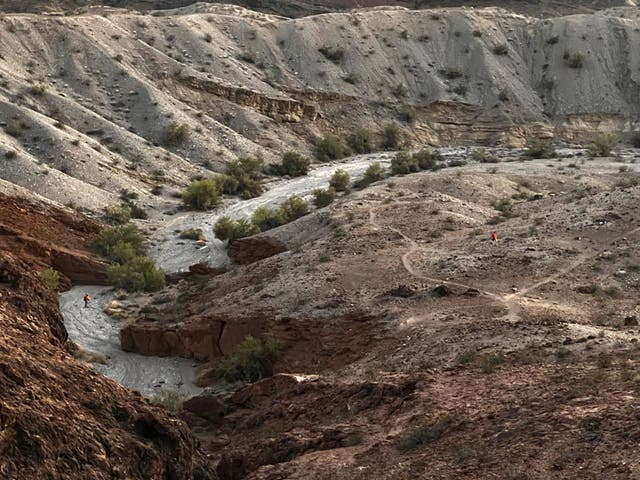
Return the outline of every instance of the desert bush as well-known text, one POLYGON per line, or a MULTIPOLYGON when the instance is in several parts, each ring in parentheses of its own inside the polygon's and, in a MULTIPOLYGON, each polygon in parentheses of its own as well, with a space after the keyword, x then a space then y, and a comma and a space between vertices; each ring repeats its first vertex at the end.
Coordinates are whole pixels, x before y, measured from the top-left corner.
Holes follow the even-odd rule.
POLYGON ((237 160, 230 161, 227 165, 226 170, 226 175, 236 180, 235 182, 222 178, 226 183, 222 188, 225 193, 239 195, 245 199, 253 198, 261 195, 264 190, 260 181, 264 162, 261 156, 254 157, 243 157, 237 160))
POLYGON ((333 174, 329 181, 329 186, 337 192, 345 192, 349 191, 350 181, 350 176, 345 170, 341 169, 337 169, 333 174))
POLYGON ((314 190, 314 198, 313 200, 314 204, 317 208, 321 208, 325 207, 329 205, 334 201, 335 197, 335 190, 330 187, 326 189, 318 189, 314 190))
POLYGON ((271 209, 267 207, 263 206, 256 209, 253 214, 251 219, 253 224, 255 225, 262 231, 271 230, 269 229, 275 228, 283 224, 284 220, 281 218, 277 209, 271 209))
POLYGON ((588 146, 587 151, 590 157, 608 157, 612 155, 612 150, 616 145, 618 141, 618 137, 616 133, 611 132, 609 133, 604 133, 595 138, 592 143, 588 146))
POLYGON ((399 114, 400 119, 406 122, 411 124, 415 122, 417 118, 417 113, 416 109, 412 106, 407 104, 403 104, 400 109, 399 114))
POLYGON ((308 212, 308 203, 298 195, 293 194, 278 207, 278 211, 284 223, 289 223, 307 214, 308 212))
POLYGON ((406 97, 408 93, 408 89, 407 88, 404 84, 400 83, 398 84, 392 88, 392 94, 397 97, 399 98, 406 97))
POLYGON ((177 391, 163 391, 163 392, 153 397, 151 400, 152 403, 163 407, 167 410, 175 413, 182 410, 182 406, 187 399, 187 395, 177 391))
POLYGON ((358 77, 355 73, 350 73, 343 77, 342 77, 344 81, 353 85, 357 84, 359 79, 358 77))
POLYGON ((491 154, 483 147, 480 147, 473 150, 471 154, 471 159, 480 163, 498 163, 499 159, 495 156, 491 154))
POLYGON ((52 268, 47 268, 40 273, 40 277, 44 285, 51 290, 56 291, 58 290, 60 282, 60 273, 52 268))
POLYGON ((440 75, 450 80, 451 80, 462 77, 462 72, 459 68, 455 67, 448 67, 443 69, 439 70, 440 75))
POLYGON ((508 92, 507 94, 506 90, 503 90, 499 93, 498 98, 501 102, 507 102, 509 99, 508 92))
POLYGON ((503 56, 508 54, 509 50, 507 45, 505 44, 498 44, 500 45, 496 45, 493 49, 493 53, 497 55, 503 56))
POLYGON ((126 205, 110 205, 105 207, 104 208, 104 220, 108 223, 114 225, 119 225, 124 224, 130 221, 131 217, 131 209, 126 205))
POLYGON ((227 216, 223 216, 218 219, 214 227, 214 232, 217 238, 221 240, 227 240, 231 243, 238 239, 254 235, 260 232, 260 229, 249 220, 244 218, 236 221, 227 216))
POLYGON ((100 232, 92 242, 92 246, 97 253, 114 262, 123 263, 132 257, 144 254, 144 237, 138 228, 132 224, 126 224, 119 226, 105 229, 100 232))
POLYGON ((14 150, 7 150, 4 155, 6 159, 13 159, 17 157, 17 152, 14 150))
POLYGON ((263 340, 252 336, 247 336, 235 349, 230 356, 219 361, 215 369, 215 375, 228 381, 234 381, 241 380, 249 382, 253 382, 272 375, 274 366, 281 353, 283 347, 282 342, 274 338, 270 337, 263 340))
POLYGON ((188 239, 197 241, 202 240, 207 240, 201 228, 192 228, 184 230, 179 234, 179 238, 184 239, 188 239))
POLYGON ((631 145, 636 148, 640 148, 640 132, 637 132, 633 134, 631 141, 631 145))
POLYGON ((577 52, 572 53, 570 52, 565 52, 563 57, 567 66, 573 69, 581 69, 584 65, 584 54, 577 52))
POLYGON ((334 63, 339 64, 342 60, 344 56, 345 52, 344 48, 340 47, 322 46, 324 47, 319 48, 319 52, 326 58, 334 63))
POLYGON ((213 179, 209 178, 194 181, 182 192, 182 200, 184 205, 191 209, 203 211, 216 207, 220 202, 221 192, 219 184, 213 179))
POLYGON ((523 154, 523 156, 536 159, 540 159, 555 158, 556 154, 555 150, 552 144, 548 142, 542 142, 535 144, 528 147, 523 154))
POLYGON ((559 36, 557 35, 555 35, 546 40, 546 43, 550 45, 553 45, 558 43, 559 41, 559 36))
POLYGON ((480 368, 483 373, 488 374, 493 373, 499 365, 504 364, 504 356, 499 353, 487 353, 477 357, 477 361, 480 368))
POLYGON ((493 202, 493 207, 504 214, 509 214, 507 213, 511 212, 513 206, 511 200, 508 198, 503 198, 493 202))
POLYGON ((393 175, 402 174, 406 174, 419 171, 419 167, 416 159, 412 156, 410 152, 402 151, 398 152, 391 162, 391 171, 393 175))
POLYGON ((440 160, 440 156, 439 152, 435 151, 435 152, 428 149, 423 149, 413 155, 414 159, 418 166, 422 170, 434 170, 438 168, 438 161, 440 160))
POLYGON ((347 152, 344 144, 340 138, 335 135, 329 134, 324 137, 316 141, 315 150, 316 157, 319 161, 326 162, 326 161, 339 159, 345 157, 347 152))
POLYGON ((213 38, 211 34, 210 33, 206 33, 203 38, 205 42, 210 43, 212 42, 213 38))
POLYGON ((277 170, 282 175, 288 175, 292 177, 304 176, 308 173, 311 163, 309 159, 299 153, 293 151, 289 151, 284 154, 282 158, 281 165, 278 166, 277 170))
POLYGON ((168 147, 174 147, 178 146, 188 140, 190 133, 190 129, 188 125, 183 123, 181 124, 177 122, 171 122, 164 132, 163 140, 163 144, 168 147))
POLYGON ((129 292, 146 291, 156 291, 162 289, 165 284, 165 276, 163 272, 157 268, 153 260, 145 256, 138 255, 131 258, 122 264, 118 263, 110 265, 107 269, 107 275, 110 284, 117 288, 121 288, 129 292))
POLYGON ((360 128, 348 136, 347 141, 350 148, 356 153, 360 154, 364 154, 369 153, 373 151, 373 144, 372 135, 370 130, 364 128, 360 128))
POLYGON ((463 84, 461 84, 456 86, 452 88, 453 93, 454 93, 461 96, 465 96, 467 93, 467 86, 463 84))
POLYGON ((417 422, 412 425, 399 436, 396 445, 401 452, 409 452, 439 439, 456 424, 456 418, 452 415, 443 415, 433 420, 425 420, 417 422))
POLYGON ((382 166, 379 162, 373 162, 367 169, 363 177, 357 184, 358 187, 365 187, 371 184, 384 178, 384 172, 382 166))
POLYGON ((382 148, 389 150, 397 149, 400 143, 401 139, 401 133, 399 127, 394 123, 388 123, 385 127, 382 133, 382 140, 381 144, 382 148))

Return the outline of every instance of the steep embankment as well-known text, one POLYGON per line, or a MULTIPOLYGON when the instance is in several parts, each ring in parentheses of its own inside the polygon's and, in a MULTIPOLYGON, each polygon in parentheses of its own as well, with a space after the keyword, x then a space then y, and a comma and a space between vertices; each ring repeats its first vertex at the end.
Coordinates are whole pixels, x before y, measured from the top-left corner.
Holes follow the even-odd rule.
POLYGON ((100 267, 97 261, 81 250, 87 237, 97 229, 94 223, 75 218, 67 212, 2 196, 0 200, 0 353, 0 475, 3 479, 50 478, 86 479, 131 479, 168 478, 189 480, 214 478, 187 427, 160 408, 152 406, 139 396, 94 372, 90 367, 75 360, 66 350, 66 334, 55 293, 42 284, 37 272, 46 265, 55 264, 67 277, 85 282, 90 280, 84 267, 100 267), (62 253, 84 260, 81 268, 67 262, 55 263, 62 253))
POLYGON ((411 140, 441 144, 472 143, 523 144, 538 137, 580 142, 589 139, 594 130, 633 130, 640 113, 640 58, 634 46, 640 39, 638 9, 626 9, 541 20, 498 9, 450 9, 410 11, 396 6, 288 20, 231 6, 199 4, 190 7, 147 15, 116 11, 60 17, 4 15, 0 28, 0 43, 5 46, 0 57, 0 151, 3 156, 2 178, 64 203, 95 209, 117 201, 117 191, 126 188, 140 194, 142 206, 155 206, 194 176, 222 170, 227 161, 241 155, 261 152, 269 160, 295 145, 309 151, 314 136, 331 131, 345 136, 359 126, 379 131, 381 118, 401 124, 411 140))

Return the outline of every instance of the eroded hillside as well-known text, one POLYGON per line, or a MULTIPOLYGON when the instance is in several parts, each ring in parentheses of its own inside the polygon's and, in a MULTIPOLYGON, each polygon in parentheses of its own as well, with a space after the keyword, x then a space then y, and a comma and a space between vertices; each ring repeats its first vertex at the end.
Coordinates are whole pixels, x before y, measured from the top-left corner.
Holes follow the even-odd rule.
POLYGON ((378 131, 385 122, 398 121, 414 142, 438 144, 487 143, 521 145, 540 137, 584 143, 596 129, 632 131, 639 114, 637 85, 640 63, 635 45, 640 39, 638 9, 626 9, 541 20, 494 9, 455 9, 411 11, 396 7, 321 15, 292 20, 252 12, 238 7, 201 4, 146 16, 116 11, 60 17, 5 15, 2 20, 0 38, 3 48, 0 64, 0 138, 2 178, 60 202, 94 210, 115 201, 123 187, 140 194, 145 205, 160 205, 191 177, 221 170, 227 161, 241 155, 261 153, 269 160, 289 149, 311 150, 314 137, 328 131, 343 135, 361 125, 378 131))

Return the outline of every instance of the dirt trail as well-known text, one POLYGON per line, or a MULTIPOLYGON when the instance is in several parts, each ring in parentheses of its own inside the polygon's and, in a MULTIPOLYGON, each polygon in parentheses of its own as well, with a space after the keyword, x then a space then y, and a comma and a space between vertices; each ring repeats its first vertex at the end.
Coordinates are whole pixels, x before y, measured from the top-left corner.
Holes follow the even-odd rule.
MULTIPOLYGON (((504 294, 494 292, 479 288, 476 286, 425 275, 414 267, 410 260, 411 255, 418 251, 425 251, 417 242, 398 229, 388 226, 384 227, 377 223, 375 209, 371 208, 369 212, 369 223, 377 230, 386 228, 401 236, 409 245, 407 252, 402 255, 401 260, 404 267, 412 276, 431 282, 468 289, 475 289, 483 295, 504 305, 507 311, 503 319, 507 321, 518 321, 522 319, 522 302, 526 300, 526 295, 546 284, 555 280, 569 273, 582 265, 587 261, 596 258, 604 252, 606 248, 599 249, 593 253, 580 255, 568 265, 541 279, 529 286, 521 289, 514 293, 504 294)), ((609 243, 613 243, 640 231, 640 227, 636 227, 613 238, 609 243)))

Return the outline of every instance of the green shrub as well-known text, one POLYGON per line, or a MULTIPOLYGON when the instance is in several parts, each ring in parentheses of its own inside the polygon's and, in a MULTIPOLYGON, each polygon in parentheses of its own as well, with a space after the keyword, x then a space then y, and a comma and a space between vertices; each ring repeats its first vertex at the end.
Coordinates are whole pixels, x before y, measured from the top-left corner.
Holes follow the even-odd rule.
POLYGON ((303 176, 307 174, 311 163, 309 159, 299 153, 292 151, 284 153, 281 164, 278 169, 281 174, 293 177, 303 176))
POLYGON ((633 134, 631 141, 631 145, 635 148, 640 148, 640 132, 637 132, 633 134))
POLYGON ((32 95, 39 96, 43 96, 46 91, 46 85, 42 84, 37 84, 29 87, 29 91, 32 95))
POLYGON ((319 52, 326 58, 334 63, 339 64, 342 60, 344 56, 345 52, 344 48, 340 47, 322 46, 324 47, 319 48, 319 52))
POLYGON ((348 192, 350 184, 350 176, 345 170, 341 169, 337 169, 333 174, 329 181, 329 186, 337 192, 348 192))
POLYGON ((611 132, 607 133, 601 134, 593 140, 593 142, 589 145, 587 150, 590 157, 607 157, 611 156, 612 150, 616 145, 618 141, 618 137, 616 133, 611 132))
POLYGON ((241 380, 249 382, 254 382, 263 378, 273 375, 273 368, 282 351, 282 344, 279 340, 270 337, 263 340, 252 336, 247 336, 236 348, 230 356, 219 361, 215 369, 215 375, 228 381, 234 381, 241 380))
POLYGON ((317 159, 323 162, 340 159, 346 156, 346 149, 341 139, 335 135, 329 134, 323 138, 316 141, 315 150, 317 159))
POLYGON ((218 219, 214 227, 214 232, 217 238, 221 240, 227 240, 231 243, 238 239, 254 235, 260 232, 260 229, 249 220, 244 218, 236 221, 227 216, 223 216, 218 219))
POLYGON ((245 50, 238 54, 238 59, 242 61, 244 61, 248 63, 255 64, 257 60, 257 54, 255 51, 245 50))
POLYGON ((477 357, 477 362, 482 372, 486 374, 489 374, 494 372, 498 366, 504 363, 504 356, 500 353, 488 353, 477 357))
POLYGON ((362 154, 371 153, 373 150, 373 146, 372 135, 370 130, 364 128, 360 128, 348 136, 347 141, 348 145, 355 153, 362 154))
POLYGON ((262 206, 255 210, 252 216, 252 223, 258 227, 262 231, 271 230, 269 229, 275 228, 285 223, 279 214, 278 210, 262 206))
POLYGON ((435 152, 428 149, 423 149, 413 155, 414 159, 417 163, 419 169, 424 170, 434 170, 438 168, 438 161, 440 160, 440 156, 439 152, 435 152))
POLYGON ((174 413, 182 411, 182 404, 187 400, 187 395, 183 393, 176 391, 164 391, 158 395, 154 396, 151 400, 152 403, 163 407, 167 410, 174 413))
POLYGON ((358 184, 361 187, 365 187, 384 178, 384 172, 382 167, 379 162, 373 162, 367 169, 362 179, 358 184))
POLYGON ((308 203, 298 195, 295 194, 291 196, 280 205, 278 209, 279 214, 285 223, 291 222, 307 214, 308 212, 308 203))
POLYGON ((165 284, 165 276, 163 272, 157 268, 153 260, 145 256, 135 256, 122 264, 117 263, 109 266, 107 270, 108 279, 110 284, 117 288, 121 288, 129 292, 148 291, 156 291, 162 289, 165 284))
POLYGON ((431 421, 426 420, 420 421, 412 425, 399 436, 396 446, 401 452, 409 452, 441 438, 447 431, 453 427, 456 422, 454 416, 450 415, 443 415, 431 421))
POLYGON ((234 178, 237 183, 226 180, 228 189, 226 193, 238 195, 245 199, 254 198, 260 196, 264 190, 260 181, 264 164, 262 157, 258 156, 254 157, 243 157, 237 160, 230 161, 227 165, 226 170, 226 176, 234 178), (235 183, 235 189, 232 188, 235 183))
POLYGON ((104 208, 104 220, 108 223, 114 225, 119 225, 124 224, 130 221, 131 217, 131 208, 126 205, 109 205, 104 208))
POLYGON ((230 195, 234 195, 238 192, 240 184, 238 180, 234 177, 230 175, 225 174, 221 174, 214 177, 214 181, 218 184, 219 189, 222 193, 230 195))
POLYGON ((410 152, 405 151, 401 151, 396 154, 391 163, 391 171, 393 175, 402 174, 406 174, 419 171, 418 163, 411 154, 410 152))
POLYGON ((144 254, 144 237, 138 228, 132 224, 127 224, 102 230, 93 241, 93 247, 97 253, 114 262, 123 263, 135 256, 144 254))
POLYGON ((483 147, 480 147, 473 150, 471 154, 471 159, 480 163, 498 163, 499 159, 495 156, 491 154, 483 147))
POLYGON ((382 148, 390 150, 397 149, 400 143, 401 137, 400 130, 396 124, 390 122, 384 129, 382 135, 382 142, 381 144, 382 148))
POLYGON ((219 184, 213 178, 206 178, 199 180, 193 181, 182 194, 182 200, 184 205, 189 208, 202 211, 211 209, 217 206, 220 202, 221 192, 219 184))
POLYGON ((60 276, 59 272, 52 268, 48 268, 44 270, 40 273, 41 279, 45 286, 51 290, 56 291, 58 290, 60 281, 60 276))
POLYGON ((507 45, 505 44, 498 44, 500 45, 496 45, 493 49, 493 53, 497 55, 503 56, 508 54, 509 50, 507 45))
POLYGON ((163 140, 163 144, 168 147, 174 147, 179 145, 185 142, 189 138, 190 134, 190 127, 186 124, 181 124, 177 122, 173 122, 165 129, 163 140))
POLYGON ((334 201, 335 197, 335 191, 331 187, 327 189, 318 189, 314 190, 314 201, 313 199, 314 204, 317 208, 321 208, 325 207, 329 205, 334 201))
POLYGON ((184 239, 188 239, 198 241, 203 240, 207 240, 201 228, 192 228, 184 230, 179 234, 179 238, 184 239))
POLYGON ((556 154, 555 150, 552 144, 548 142, 542 142, 535 144, 528 147, 523 154, 523 156, 536 159, 542 159, 555 158, 556 154))
POLYGON ((408 93, 408 89, 407 88, 404 84, 400 83, 393 87, 392 91, 393 95, 399 98, 406 97, 408 93))

